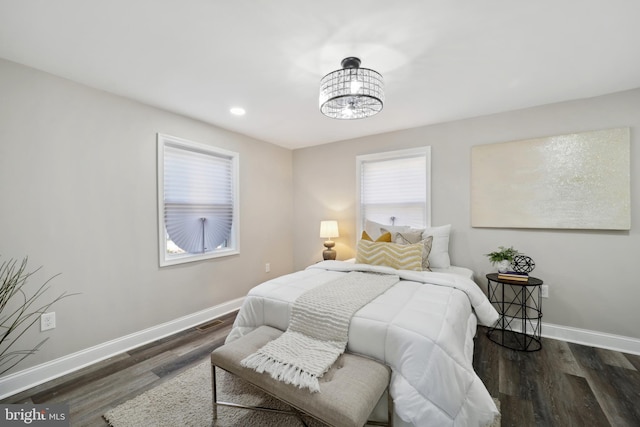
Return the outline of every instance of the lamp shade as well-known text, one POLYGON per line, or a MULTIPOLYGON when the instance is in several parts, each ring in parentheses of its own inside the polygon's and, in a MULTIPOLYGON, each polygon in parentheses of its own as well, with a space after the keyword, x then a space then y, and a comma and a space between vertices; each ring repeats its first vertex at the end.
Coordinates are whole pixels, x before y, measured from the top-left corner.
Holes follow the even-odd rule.
POLYGON ((325 221, 321 221, 320 230, 320 237, 330 239, 335 237, 339 237, 338 225, 337 221, 333 220, 329 220, 325 221))
POLYGON ((331 118, 348 120, 365 118, 376 114, 382 110, 384 102, 384 81, 382 76, 376 71, 366 68, 360 68, 360 59, 353 57, 348 57, 343 60, 341 64, 343 68, 329 73, 321 79, 319 100, 320 110, 323 114, 331 118))

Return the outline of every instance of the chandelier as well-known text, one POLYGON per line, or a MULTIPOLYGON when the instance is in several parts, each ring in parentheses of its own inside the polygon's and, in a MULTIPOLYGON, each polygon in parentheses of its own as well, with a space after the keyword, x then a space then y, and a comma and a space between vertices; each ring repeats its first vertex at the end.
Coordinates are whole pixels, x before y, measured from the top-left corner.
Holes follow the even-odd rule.
POLYGON ((341 64, 343 68, 329 73, 321 79, 319 102, 321 112, 328 117, 338 119, 360 119, 375 115, 382 110, 384 101, 384 82, 382 76, 376 71, 365 68, 360 68, 360 59, 353 57, 349 57, 342 60, 341 64))

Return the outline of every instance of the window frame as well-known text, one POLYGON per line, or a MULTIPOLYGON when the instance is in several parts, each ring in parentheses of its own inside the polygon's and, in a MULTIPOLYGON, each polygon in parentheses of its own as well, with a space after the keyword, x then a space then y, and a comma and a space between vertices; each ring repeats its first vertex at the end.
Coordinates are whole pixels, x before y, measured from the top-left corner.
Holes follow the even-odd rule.
POLYGON ((157 168, 158 232, 159 266, 163 267, 235 255, 240 254, 239 193, 239 153, 213 146, 157 132, 157 168), (232 170, 231 174, 233 199, 232 204, 232 225, 227 247, 214 250, 199 254, 192 254, 188 253, 171 255, 167 253, 167 236, 165 218, 165 202, 164 198, 165 182, 164 168, 165 154, 165 148, 169 145, 174 148, 182 149, 212 156, 230 158, 232 170))
POLYGON ((431 146, 424 146, 422 147, 405 149, 361 155, 356 156, 356 223, 357 236, 361 235, 364 228, 365 220, 362 216, 362 196, 361 192, 362 164, 366 162, 370 162, 391 160, 412 157, 425 156, 426 171, 426 186, 424 218, 424 227, 427 228, 431 227, 431 154, 431 146))

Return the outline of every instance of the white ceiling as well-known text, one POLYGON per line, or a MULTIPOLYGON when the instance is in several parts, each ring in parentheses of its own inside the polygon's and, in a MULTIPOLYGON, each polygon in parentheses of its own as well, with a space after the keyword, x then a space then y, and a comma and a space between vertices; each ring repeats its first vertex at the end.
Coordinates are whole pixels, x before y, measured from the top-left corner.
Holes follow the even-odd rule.
POLYGON ((349 1, 249 0, 0 0, 0 57, 291 149, 407 128, 615 92, 640 87, 640 0, 353 0, 349 1), (333 120, 323 116, 318 110, 318 89, 321 76, 340 67, 340 61, 349 55, 361 58, 363 67, 375 69, 385 76, 386 102, 383 111, 373 118, 351 121, 333 120), (248 114, 239 118, 228 113, 231 106, 243 106, 248 114))

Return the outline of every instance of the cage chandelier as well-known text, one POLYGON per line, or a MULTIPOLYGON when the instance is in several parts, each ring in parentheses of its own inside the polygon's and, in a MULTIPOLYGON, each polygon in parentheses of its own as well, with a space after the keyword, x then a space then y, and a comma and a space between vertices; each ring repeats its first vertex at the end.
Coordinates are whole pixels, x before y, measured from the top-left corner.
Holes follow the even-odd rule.
POLYGON ((384 84, 383 77, 376 71, 365 68, 360 68, 361 59, 354 57, 349 57, 342 60, 341 64, 343 68, 329 73, 321 79, 319 101, 321 112, 328 117, 345 120, 366 118, 374 115, 382 110, 384 101, 384 84))

